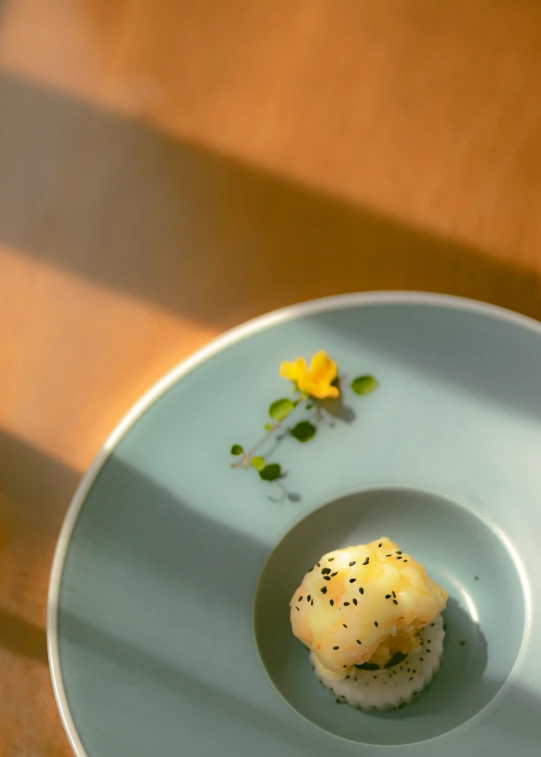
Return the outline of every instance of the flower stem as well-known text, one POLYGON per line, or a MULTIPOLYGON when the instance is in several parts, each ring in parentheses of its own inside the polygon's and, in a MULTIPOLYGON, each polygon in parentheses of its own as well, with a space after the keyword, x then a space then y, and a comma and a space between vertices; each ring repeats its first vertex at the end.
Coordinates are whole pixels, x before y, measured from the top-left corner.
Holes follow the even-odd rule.
MULTIPOLYGON (((247 469, 251 458, 254 454, 271 436, 281 426, 288 416, 282 420, 276 421, 270 429, 266 433, 250 450, 246 452, 235 462, 231 464, 232 468, 244 467, 246 471, 247 469)), ((297 407, 307 401, 308 397, 304 397, 297 401, 295 407, 297 407)))

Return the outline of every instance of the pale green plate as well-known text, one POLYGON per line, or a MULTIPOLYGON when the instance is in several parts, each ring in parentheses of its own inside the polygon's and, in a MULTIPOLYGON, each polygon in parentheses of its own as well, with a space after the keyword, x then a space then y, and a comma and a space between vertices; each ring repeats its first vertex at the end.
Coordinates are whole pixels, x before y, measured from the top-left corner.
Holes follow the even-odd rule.
POLYGON ((249 757, 429 756, 480 755, 529 757, 538 752, 541 693, 541 659, 530 631, 541 626, 541 325, 527 319, 480 303, 432 295, 393 293, 345 296, 313 302, 265 316, 225 335, 179 366, 148 393, 119 425, 86 475, 69 509, 55 556, 49 596, 48 643, 54 689, 66 731, 77 755, 91 757, 166 755, 249 757), (413 553, 450 592, 443 668, 429 690, 402 711, 373 715, 341 706, 315 681, 304 647, 289 634, 288 601, 304 572, 323 552, 348 543, 366 541, 385 534, 413 553), (290 390, 278 373, 279 362, 323 349, 335 358, 343 375, 374 374, 380 383, 376 392, 360 397, 349 392, 335 417, 304 445, 287 435, 271 454, 287 474, 280 484, 263 483, 256 472, 231 469, 230 444, 255 442, 265 422, 267 405, 290 390))

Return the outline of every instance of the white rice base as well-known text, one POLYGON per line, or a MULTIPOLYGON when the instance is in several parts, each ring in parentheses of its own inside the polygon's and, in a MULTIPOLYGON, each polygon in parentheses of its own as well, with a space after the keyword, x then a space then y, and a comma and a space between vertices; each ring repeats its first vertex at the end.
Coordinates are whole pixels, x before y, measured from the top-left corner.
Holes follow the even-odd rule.
POLYGON ((365 710, 382 710, 399 708, 409 702, 426 688, 438 670, 443 652, 445 632, 441 615, 419 632, 421 644, 419 650, 408 655, 404 661, 395 666, 381 670, 360 670, 353 667, 349 672, 349 677, 338 680, 326 677, 320 666, 316 666, 313 651, 309 656, 317 677, 335 696, 338 701, 347 703, 353 707, 365 710))

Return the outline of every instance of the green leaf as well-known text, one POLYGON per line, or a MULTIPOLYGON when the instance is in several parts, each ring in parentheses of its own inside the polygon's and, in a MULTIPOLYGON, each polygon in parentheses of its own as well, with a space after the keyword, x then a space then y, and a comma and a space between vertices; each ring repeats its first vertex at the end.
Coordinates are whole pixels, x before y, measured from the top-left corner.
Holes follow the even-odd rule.
POLYGON ((281 474, 281 466, 276 463, 271 463, 267 465, 259 472, 261 479, 267 481, 273 481, 279 478, 281 474))
POLYGON ((261 471, 265 466, 265 461, 264 457, 258 456, 256 456, 251 459, 251 463, 252 467, 256 469, 257 471, 261 471))
POLYGON ((354 392, 359 395, 364 395, 369 394, 375 390, 378 386, 378 382, 373 376, 369 375, 364 375, 356 378, 351 382, 351 387, 354 392))
POLYGON ((292 436, 300 442, 304 443, 308 441, 313 438, 316 433, 317 429, 311 422, 307 421, 301 421, 292 428, 290 432, 292 436))
POLYGON ((294 408, 294 404, 290 399, 282 398, 272 403, 269 408, 269 416, 275 420, 280 421, 284 419, 294 408))
POLYGON ((244 450, 242 446, 238 444, 233 444, 230 451, 232 455, 238 455, 243 454, 244 450))
POLYGON ((270 423, 266 423, 264 427, 265 430, 268 431, 272 430, 273 426, 274 425, 270 423))

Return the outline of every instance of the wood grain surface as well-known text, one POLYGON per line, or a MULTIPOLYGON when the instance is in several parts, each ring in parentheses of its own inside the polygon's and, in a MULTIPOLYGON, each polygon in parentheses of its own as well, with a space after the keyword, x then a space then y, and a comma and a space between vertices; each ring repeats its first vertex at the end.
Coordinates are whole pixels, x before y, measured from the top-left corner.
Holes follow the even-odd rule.
POLYGON ((322 295, 355 290, 412 289, 454 293, 492 302, 541 319, 541 5, 535 0, 456 0, 450 4, 424 0, 272 0, 0 0, 0 659, 0 753, 5 757, 68 755, 70 751, 56 711, 48 675, 45 645, 46 591, 54 546, 71 494, 104 437, 143 390, 171 366, 224 329, 271 308, 322 295))

